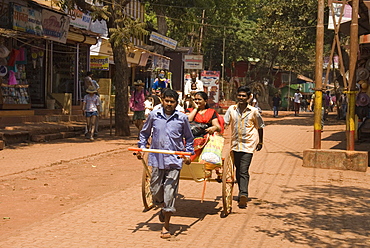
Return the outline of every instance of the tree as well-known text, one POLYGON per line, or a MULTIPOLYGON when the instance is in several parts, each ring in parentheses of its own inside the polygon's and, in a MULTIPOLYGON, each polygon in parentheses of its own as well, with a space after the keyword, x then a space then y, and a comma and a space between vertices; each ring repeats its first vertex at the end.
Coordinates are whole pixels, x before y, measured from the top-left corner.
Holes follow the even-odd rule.
POLYGON ((59 2, 61 9, 74 9, 76 5, 81 10, 85 12, 89 11, 94 19, 103 19, 107 21, 108 30, 110 43, 111 43, 116 70, 113 81, 116 89, 115 104, 115 136, 130 136, 130 131, 129 124, 130 120, 128 115, 129 107, 129 77, 130 73, 126 57, 126 49, 131 43, 129 38, 138 37, 148 32, 144 29, 145 24, 139 20, 135 20, 126 14, 125 8, 132 0, 100 0, 102 1, 92 0, 93 4, 88 3, 83 0, 63 0, 59 2), (100 3, 97 7, 95 3, 100 3))

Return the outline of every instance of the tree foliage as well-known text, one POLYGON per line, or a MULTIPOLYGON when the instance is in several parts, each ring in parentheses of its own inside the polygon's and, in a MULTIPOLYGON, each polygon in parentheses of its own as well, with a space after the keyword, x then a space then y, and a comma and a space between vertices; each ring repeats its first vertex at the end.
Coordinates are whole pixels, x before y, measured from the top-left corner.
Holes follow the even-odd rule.
POLYGON ((257 27, 254 38, 255 42, 254 45, 256 55, 260 58, 262 63, 273 65, 278 65, 288 70, 304 71, 310 69, 313 63, 313 58, 316 36, 317 1, 305 0, 298 1, 272 0, 261 8, 261 15, 257 21, 257 27))
POLYGON ((162 9, 161 15, 166 16, 161 20, 166 22, 167 30, 164 34, 178 41, 179 46, 194 47, 194 52, 204 55, 205 68, 211 70, 221 70, 223 47, 225 43, 224 57, 226 66, 231 67, 231 62, 251 58, 259 58, 258 68, 272 68, 278 66, 287 70, 293 70, 301 72, 313 70, 316 33, 317 1, 307 0, 298 1, 288 0, 252 0, 248 1, 238 0, 217 0, 189 1, 179 2, 170 0, 164 1, 152 0, 145 1, 152 6, 148 8, 148 21, 154 28, 158 28, 158 18, 154 21, 159 12, 154 10, 160 8, 162 9), (201 42, 201 48, 197 47, 201 42), (202 19, 203 10, 205 14, 202 19))

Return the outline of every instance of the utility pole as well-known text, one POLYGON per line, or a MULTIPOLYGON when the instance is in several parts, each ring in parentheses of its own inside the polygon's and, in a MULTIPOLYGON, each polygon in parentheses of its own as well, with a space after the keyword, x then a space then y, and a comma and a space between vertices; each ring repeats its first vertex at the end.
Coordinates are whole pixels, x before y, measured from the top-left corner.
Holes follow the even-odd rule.
POLYGON ((314 102, 315 100, 314 111, 314 149, 321 149, 321 133, 322 125, 321 127, 322 111, 322 87, 323 65, 323 57, 324 35, 324 0, 318 0, 318 16, 317 21, 316 44, 316 57, 315 80, 315 97, 314 102))
POLYGON ((201 50, 203 35, 204 26, 203 28, 205 15, 205 10, 203 10, 202 13, 202 19, 201 24, 202 22, 200 29, 200 34, 199 43, 198 50, 198 54, 200 54, 201 50))
POLYGON ((347 121, 346 125, 347 137, 347 150, 352 151, 354 150, 355 132, 356 129, 355 124, 355 111, 356 83, 356 79, 355 72, 357 63, 358 43, 358 20, 359 0, 352 0, 352 17, 350 33, 350 56, 349 71, 348 94, 349 96, 347 121))

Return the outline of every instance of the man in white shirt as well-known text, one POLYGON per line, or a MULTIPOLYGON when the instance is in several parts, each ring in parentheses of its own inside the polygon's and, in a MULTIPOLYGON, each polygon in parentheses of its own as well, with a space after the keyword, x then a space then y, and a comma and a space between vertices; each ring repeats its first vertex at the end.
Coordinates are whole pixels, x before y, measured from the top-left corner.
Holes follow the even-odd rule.
POLYGON ((197 92, 202 91, 204 91, 203 83, 202 81, 198 79, 197 74, 194 70, 192 73, 191 71, 191 80, 188 80, 185 85, 184 94, 185 95, 191 94, 192 92, 193 91, 197 92), (196 89, 197 90, 192 90, 192 84, 194 84, 196 85, 196 89))
POLYGON ((298 116, 300 107, 301 100, 302 98, 302 94, 301 94, 299 89, 297 89, 295 94, 294 95, 294 106, 295 116, 298 116))
POLYGON ((237 91, 237 104, 229 107, 224 117, 225 125, 231 127, 231 149, 233 153, 235 168, 236 166, 236 178, 238 182, 239 191, 238 195, 239 207, 244 209, 247 205, 248 197, 248 188, 250 175, 249 170, 254 151, 258 151, 262 149, 263 143, 263 129, 265 125, 258 109, 248 104, 250 98, 252 94, 250 90, 247 86, 240 86, 237 91))

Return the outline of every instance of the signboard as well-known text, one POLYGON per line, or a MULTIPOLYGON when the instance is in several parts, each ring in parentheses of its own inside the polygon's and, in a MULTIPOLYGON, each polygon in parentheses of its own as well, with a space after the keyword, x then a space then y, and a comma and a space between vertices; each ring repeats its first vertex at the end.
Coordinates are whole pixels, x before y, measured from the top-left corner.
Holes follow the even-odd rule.
POLYGON ((97 56, 91 55, 90 58, 90 67, 91 69, 104 70, 109 70, 109 56, 97 56))
POLYGON ((77 9, 72 10, 66 11, 66 12, 70 18, 70 25, 71 25, 78 28, 89 30, 91 21, 92 19, 90 15, 88 14, 86 14, 81 11, 77 9))
POLYGON ((170 38, 162 35, 158 33, 154 32, 152 32, 150 36, 149 40, 164 46, 168 47, 172 49, 176 49, 177 43, 177 41, 170 38))
POLYGON ((31 8, 28 8, 28 22, 26 26, 26 32, 29 33, 40 36, 44 35, 43 34, 42 19, 42 15, 41 11, 36 10, 31 8))
MULTIPOLYGON (((329 9, 329 14, 328 29, 334 30, 333 14, 335 19, 336 24, 338 24, 339 18, 341 14, 342 4, 340 3, 332 3, 334 13, 332 13, 331 9, 329 9)), ((342 13, 341 23, 345 23, 346 22, 351 21, 352 17, 352 7, 348 4, 346 4, 342 13)))
POLYGON ((205 91, 208 95, 208 105, 212 108, 218 108, 219 106, 219 93, 220 87, 219 83, 220 73, 219 71, 202 71, 201 74, 201 80, 205 89, 205 91))
POLYGON ((25 32, 28 21, 28 8, 20 5, 14 4, 13 5, 12 19, 13 23, 12 28, 14 30, 25 32))
POLYGON ((42 24, 44 31, 44 35, 47 36, 47 39, 62 43, 66 43, 68 30, 69 30, 69 17, 59 14, 55 12, 44 9, 42 11, 42 24))
POLYGON ((11 13, 12 29, 15 30, 41 36, 43 35, 42 21, 42 15, 40 11, 20 5, 16 4, 11 4, 11 13))
POLYGON ((184 69, 189 69, 202 70, 203 68, 203 55, 184 55, 184 69))

